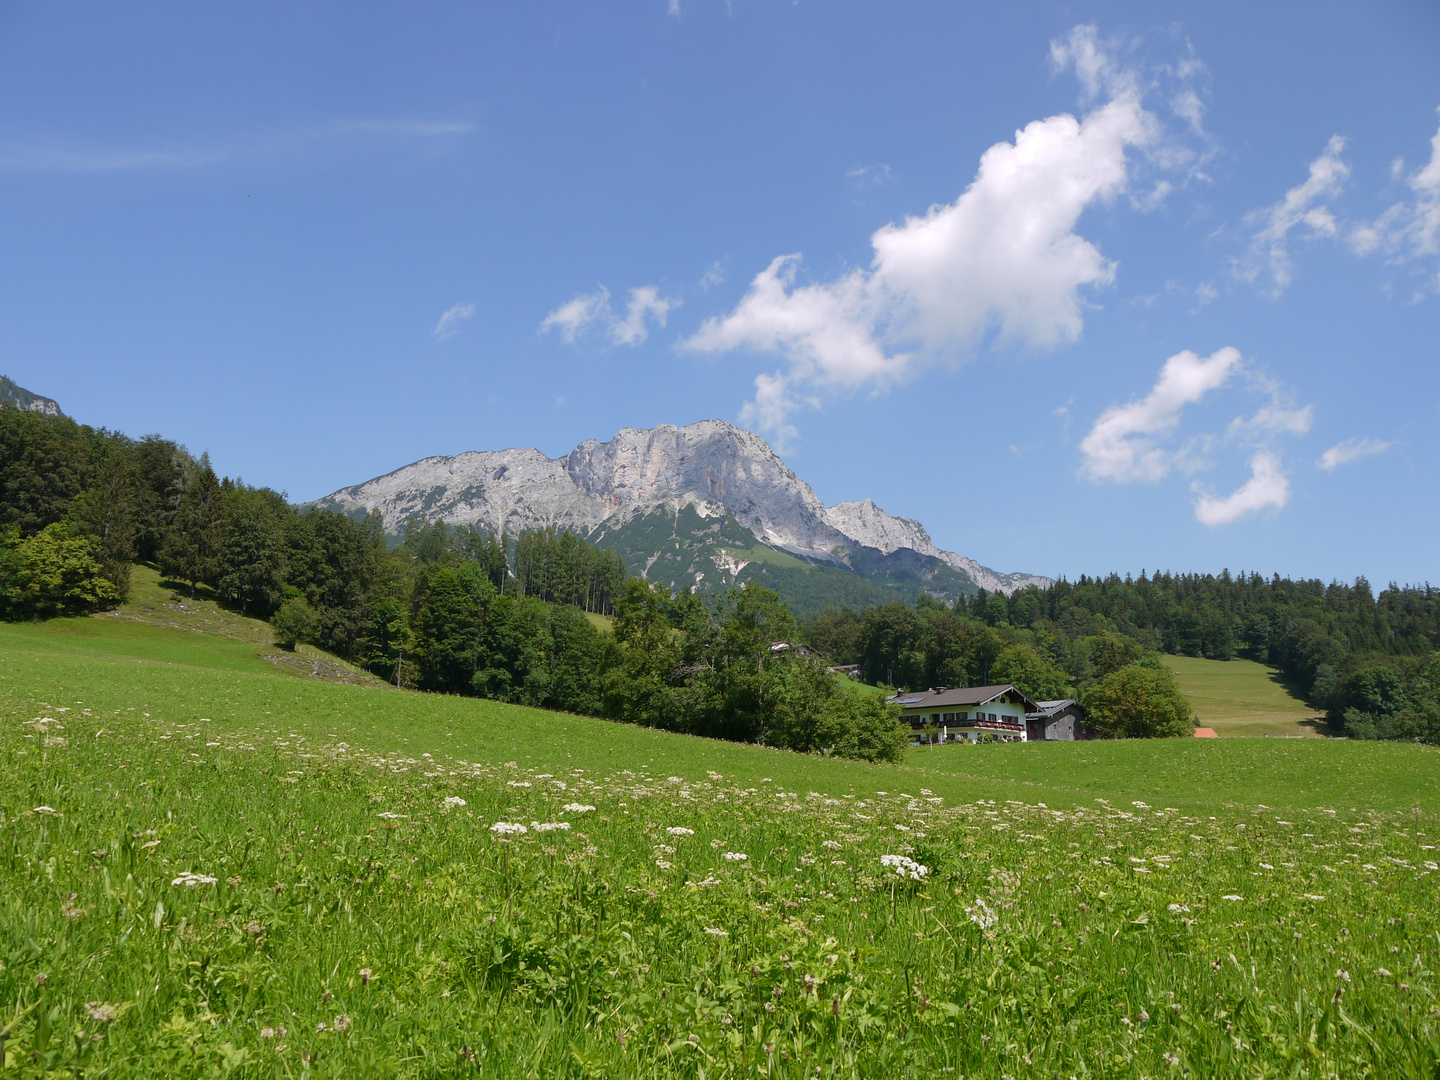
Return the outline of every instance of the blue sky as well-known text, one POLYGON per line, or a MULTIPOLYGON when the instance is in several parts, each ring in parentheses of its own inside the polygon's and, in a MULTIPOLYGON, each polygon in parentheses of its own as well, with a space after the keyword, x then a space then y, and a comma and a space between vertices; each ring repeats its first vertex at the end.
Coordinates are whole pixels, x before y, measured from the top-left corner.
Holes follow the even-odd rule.
POLYGON ((430 455, 532 444, 552 456, 620 429, 722 417, 762 431, 827 503, 870 497, 892 513, 921 519, 938 543, 996 568, 1058 575, 1163 568, 1436 581, 1440 392, 1440 6, 1427 2, 980 5, 749 0, 578 0, 507 5, 129 4, 6 3, 0 20, 0 369, 86 423, 176 438, 227 472, 307 500, 430 455))

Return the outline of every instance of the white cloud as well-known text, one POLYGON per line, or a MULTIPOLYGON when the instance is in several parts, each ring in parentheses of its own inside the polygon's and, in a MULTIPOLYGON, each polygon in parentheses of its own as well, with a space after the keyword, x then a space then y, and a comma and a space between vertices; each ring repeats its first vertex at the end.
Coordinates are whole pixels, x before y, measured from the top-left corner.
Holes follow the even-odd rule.
POLYGON ((645 286, 631 289, 625 317, 612 322, 610 329, 610 339, 617 344, 636 345, 645 341, 648 336, 647 318, 652 318, 661 327, 665 326, 668 312, 681 303, 679 299, 661 297, 655 286, 645 286))
POLYGON ((473 303, 463 302, 454 305, 443 313, 432 332, 434 337, 438 341, 443 341, 452 337, 459 332, 461 324, 473 316, 476 307, 473 303))
POLYGON ((1326 450, 1316 462, 1316 466, 1327 471, 1332 471, 1341 466, 1362 458, 1382 453, 1395 445, 1394 441, 1383 441, 1367 438, 1349 438, 1326 450))
POLYGON ((1266 449, 1253 454, 1248 463, 1252 474, 1249 481, 1228 496, 1218 498, 1202 494, 1197 484, 1195 490, 1199 496, 1194 504, 1196 517, 1201 523, 1212 527, 1229 524, 1244 517, 1270 507, 1283 508, 1289 500, 1289 482, 1277 455, 1266 449))
POLYGON ((593 293, 579 295, 548 314, 541 324, 541 333, 556 329, 564 342, 572 344, 592 326, 602 327, 613 344, 634 346, 642 343, 648 338, 650 321, 662 327, 666 324, 668 313, 682 303, 679 299, 663 297, 656 286, 643 286, 630 289, 625 314, 619 317, 612 310, 609 291, 602 285, 593 293))
POLYGON ((1224 525, 1266 507, 1282 508, 1289 499, 1289 482, 1275 446, 1281 438, 1307 435, 1313 423, 1313 408, 1294 404, 1283 385, 1251 372, 1239 389, 1269 398, 1251 414, 1234 417, 1221 434, 1198 434, 1179 439, 1182 411, 1236 381, 1245 370, 1240 352, 1226 346, 1205 359, 1188 350, 1172 356, 1165 363, 1154 386, 1145 398, 1105 409, 1081 443, 1082 473, 1094 482, 1157 482, 1174 471, 1195 472, 1212 467, 1207 455, 1226 447, 1245 449, 1251 479, 1227 497, 1212 496, 1200 483, 1192 483, 1196 519, 1209 526, 1224 525))
POLYGON ((1006 342, 1046 348, 1076 340, 1083 327, 1081 289, 1110 284, 1116 267, 1074 229, 1082 212, 1127 190, 1127 150, 1155 139, 1158 123, 1143 107, 1133 82, 1096 43, 1093 28, 1079 28, 1051 50, 1057 64, 1074 66, 1087 91, 1107 91, 1112 97, 1079 120, 1068 114, 1031 122, 1009 142, 996 143, 982 155, 975 180, 957 200, 874 232, 872 264, 828 282, 797 284, 801 254, 780 255, 753 279, 748 292, 730 314, 707 319, 682 347, 707 354, 747 349, 780 354, 786 366, 756 379, 756 396, 742 416, 780 433, 794 411, 826 391, 884 387, 909 378, 925 363, 958 358, 992 329, 1006 342))
POLYGON ((1188 349, 1167 359, 1155 385, 1145 398, 1126 405, 1112 406, 1103 413, 1080 445, 1084 460, 1082 471, 1092 480, 1156 482, 1166 476, 1176 463, 1176 454, 1158 444, 1157 439, 1175 432, 1184 406, 1200 402, 1208 393, 1224 385, 1241 365, 1241 354, 1232 347, 1223 348, 1204 359, 1188 349))
POLYGON ((1050 54, 1053 67, 1058 73, 1073 68, 1087 101, 1103 95, 1113 97, 1138 96, 1137 78, 1133 70, 1121 66, 1115 59, 1113 49, 1100 42, 1097 27, 1091 24, 1074 27, 1066 37, 1051 41, 1050 54))
POLYGON ((707 291, 711 288, 722 284, 727 278, 727 271, 718 259, 704 273, 698 283, 698 287, 703 291, 707 291))
POLYGON ((577 296, 548 314, 542 322, 540 330, 544 333, 556 329, 564 342, 573 344, 581 333, 590 325, 599 319, 611 319, 608 289, 601 286, 596 292, 577 296))
MULTIPOLYGON (((1440 256, 1440 129, 1431 139, 1431 155, 1429 163, 1405 179, 1415 196, 1414 201, 1395 204, 1374 222, 1361 224, 1353 229, 1349 237, 1352 248, 1362 256, 1381 249, 1396 262, 1440 256)), ((1426 287, 1440 292, 1440 273, 1436 273, 1426 287)), ((1404 162, 1397 160, 1392 170, 1395 175, 1403 176, 1404 162)))
POLYGON ((1342 191, 1350 170, 1341 158, 1346 140, 1338 135, 1330 139, 1324 151, 1309 167, 1309 175, 1305 182, 1291 189, 1274 205, 1247 215, 1247 224, 1259 224, 1247 252, 1234 266, 1236 277, 1253 284, 1265 276, 1269 282, 1266 292, 1277 298, 1292 283, 1293 265, 1289 252, 1288 242, 1291 231, 1303 226, 1314 236, 1333 237, 1339 227, 1327 203, 1342 191))
POLYGON ((1294 407, 1283 401, 1278 388, 1273 388, 1271 401, 1259 409, 1253 416, 1233 419, 1227 431, 1227 438, 1232 441, 1254 443, 1275 435, 1303 436, 1308 433, 1313 423, 1313 406, 1294 407))

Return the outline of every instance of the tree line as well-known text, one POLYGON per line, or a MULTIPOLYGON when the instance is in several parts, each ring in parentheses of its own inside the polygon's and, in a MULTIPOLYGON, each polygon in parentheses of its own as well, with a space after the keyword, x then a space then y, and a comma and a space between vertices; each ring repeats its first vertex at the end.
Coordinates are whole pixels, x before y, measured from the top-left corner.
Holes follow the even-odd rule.
POLYGON ((843 662, 861 664, 866 678, 911 687, 1012 682, 1038 697, 1078 695, 1127 664, 1148 663, 1160 652, 1219 660, 1250 659, 1275 667, 1291 689, 1351 737, 1440 740, 1440 591, 1430 586, 1389 586, 1377 595, 1363 577, 1350 584, 1224 572, 1218 575, 1161 573, 1062 580, 1048 588, 1029 587, 1009 595, 981 593, 948 606, 922 595, 914 606, 890 604, 864 610, 830 610, 812 619, 806 631, 816 646, 843 662))
POLYGON ((378 513, 357 520, 333 512, 292 507, 281 493, 217 475, 209 460, 156 435, 137 440, 59 418, 0 407, 0 614, 12 619, 83 613, 124 602, 134 561, 149 563, 193 595, 202 591, 248 616, 268 618, 281 644, 309 643, 364 666, 385 680, 420 690, 478 696, 703 735, 872 759, 897 760, 908 737, 895 709, 873 694, 854 694, 813 659, 774 645, 795 636, 799 625, 777 594, 758 588, 731 590, 712 608, 689 593, 676 594, 628 576, 619 555, 552 528, 499 536, 471 527, 410 519, 393 549, 378 513), (601 628, 591 616, 613 616, 613 632, 601 628))
MULTIPOLYGON (((132 563, 143 562, 252 616, 270 619, 282 644, 311 643, 367 667, 382 678, 423 689, 479 695, 730 738, 804 744, 780 703, 817 680, 755 649, 742 667, 729 645, 766 590, 727 593, 709 607, 693 596, 638 592, 619 555, 553 528, 498 537, 473 527, 411 519, 393 549, 378 514, 357 520, 329 511, 295 508, 279 493, 216 474, 209 460, 155 434, 139 439, 24 410, 0 407, 0 618, 25 619, 102 609, 125 600, 132 563), (614 634, 602 633, 586 615, 616 616, 614 634)), ((857 663, 871 684, 917 688, 1012 682, 1040 701, 1080 694, 1103 732, 1173 734, 1185 726, 1158 652, 1215 659, 1249 658, 1277 667, 1292 689, 1354 737, 1440 740, 1440 589, 1391 585, 1377 595, 1363 577, 1351 584, 1220 573, 1095 577, 942 603, 928 596, 864 609, 831 609, 800 623, 777 598, 773 637, 808 640, 832 663, 857 663), (1116 703, 1141 693, 1153 702, 1148 723, 1123 719, 1116 703)))

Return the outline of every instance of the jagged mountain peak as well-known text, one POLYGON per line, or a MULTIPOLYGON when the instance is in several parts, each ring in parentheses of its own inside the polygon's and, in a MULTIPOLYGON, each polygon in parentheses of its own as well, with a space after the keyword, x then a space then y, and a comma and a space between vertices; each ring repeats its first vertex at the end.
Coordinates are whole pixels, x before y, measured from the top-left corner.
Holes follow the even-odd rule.
MULTIPOLYGON (((662 424, 650 429, 624 428, 608 441, 586 440, 569 453, 553 459, 534 448, 466 452, 452 457, 431 457, 318 500, 317 505, 352 514, 379 510, 393 533, 414 517, 511 532, 553 525, 612 544, 627 525, 657 544, 654 515, 693 510, 697 522, 733 519, 752 540, 746 542, 717 525, 705 527, 716 553, 710 583, 735 576, 754 561, 734 554, 732 548, 757 543, 810 564, 874 573, 879 560, 890 559, 884 572, 892 577, 902 563, 910 576, 929 581, 941 564, 953 571, 943 592, 953 592, 957 582, 1007 592, 1028 583, 1049 584, 1046 577, 999 574, 968 558, 938 549, 920 522, 888 514, 869 498, 827 507, 759 435, 716 418, 681 426, 662 424)), ((659 554, 636 551, 634 560, 638 572, 649 571, 659 554)), ((665 540, 676 550, 691 542, 676 535, 665 540)), ((708 572, 687 568, 699 588, 708 572)))

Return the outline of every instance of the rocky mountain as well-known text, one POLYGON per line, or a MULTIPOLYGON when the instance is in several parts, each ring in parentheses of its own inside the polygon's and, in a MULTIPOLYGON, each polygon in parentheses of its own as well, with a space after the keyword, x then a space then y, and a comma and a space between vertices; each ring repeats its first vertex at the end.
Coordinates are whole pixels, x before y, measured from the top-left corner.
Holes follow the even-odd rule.
POLYGON ((828 602, 866 603, 924 591, 948 597, 983 589, 1008 593, 1027 584, 1049 585, 1050 579, 1030 574, 998 572, 935 545, 920 522, 890 515, 869 500, 826 507, 759 436, 717 419, 680 427, 664 425, 649 430, 623 429, 609 443, 589 440, 555 460, 534 449, 468 452, 452 457, 427 458, 370 481, 335 492, 313 504, 355 516, 378 510, 393 535, 412 517, 513 533, 548 526, 569 530, 622 553, 632 570, 656 580, 704 591, 754 579, 781 590, 800 611, 828 602))
POLYGON ((56 401, 43 397, 21 387, 8 377, 0 375, 0 405, 7 405, 24 410, 34 411, 49 416, 58 416, 63 415, 56 401))

